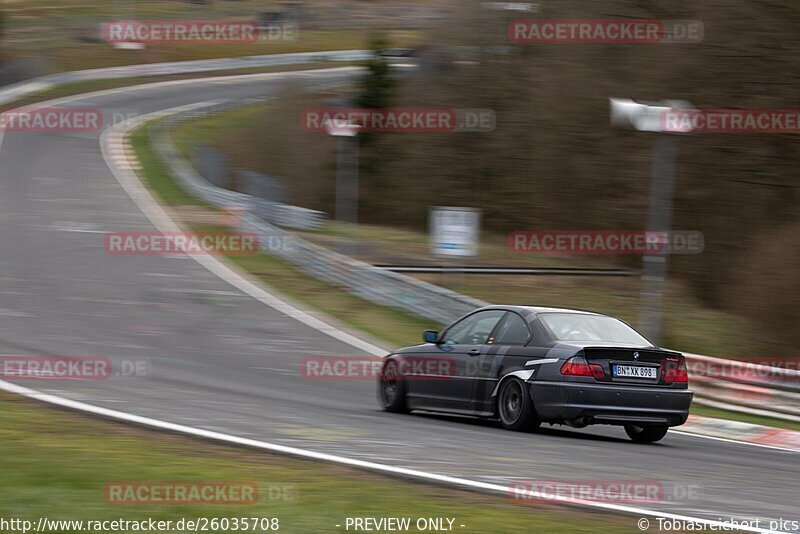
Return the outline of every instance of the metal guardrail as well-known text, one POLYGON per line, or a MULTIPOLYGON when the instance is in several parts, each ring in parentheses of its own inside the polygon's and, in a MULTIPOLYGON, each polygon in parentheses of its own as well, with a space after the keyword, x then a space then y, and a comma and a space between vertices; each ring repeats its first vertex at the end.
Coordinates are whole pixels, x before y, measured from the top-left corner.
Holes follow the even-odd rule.
POLYGON ((309 230, 318 229, 322 227, 326 217, 324 212, 319 211, 297 206, 251 197, 253 202, 252 209, 254 214, 263 220, 284 228, 291 228, 309 230))
POLYGON ((800 370, 711 357, 707 356, 685 353, 687 360, 691 383, 700 404, 705 400, 734 406, 755 411, 768 411, 774 417, 800 422, 800 370))
MULTIPOLYGON (((267 222, 281 227, 310 230, 317 229, 324 225, 325 216, 323 212, 302 207, 279 203, 218 187, 203 178, 204 184, 196 184, 203 192, 202 198, 217 206, 227 205, 227 209, 244 210, 267 222)), ((164 118, 151 131, 151 137, 154 146, 164 161, 170 162, 172 168, 183 175, 195 172, 193 168, 183 157, 168 136, 168 130, 180 122, 191 120, 237 107, 268 100, 266 99, 253 99, 249 100, 225 101, 164 118)))

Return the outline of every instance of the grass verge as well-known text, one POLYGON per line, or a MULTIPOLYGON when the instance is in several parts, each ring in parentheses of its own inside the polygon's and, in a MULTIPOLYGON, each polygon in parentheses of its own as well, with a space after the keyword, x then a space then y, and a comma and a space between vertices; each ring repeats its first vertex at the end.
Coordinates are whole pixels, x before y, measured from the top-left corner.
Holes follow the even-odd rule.
MULTIPOLYGON (((205 518, 278 518, 281 533, 342 532, 346 517, 454 517, 456 530, 467 533, 524 532, 636 532, 635 519, 552 507, 522 505, 504 497, 494 497, 395 480, 376 475, 317 462, 301 460, 225 446, 135 428, 40 406, 15 396, 0 393, 0 468, 4 474, 0 492, 0 518, 18 518, 36 523, 41 516, 53 520, 171 520, 205 518), (105 484, 123 482, 254 483, 259 487, 257 504, 219 504, 183 505, 167 504, 117 505, 104 501, 105 484)), ((70 533, 81 531, 76 528, 52 528, 48 532, 70 533)), ((206 532, 233 532, 229 529, 211 529, 206 532)))

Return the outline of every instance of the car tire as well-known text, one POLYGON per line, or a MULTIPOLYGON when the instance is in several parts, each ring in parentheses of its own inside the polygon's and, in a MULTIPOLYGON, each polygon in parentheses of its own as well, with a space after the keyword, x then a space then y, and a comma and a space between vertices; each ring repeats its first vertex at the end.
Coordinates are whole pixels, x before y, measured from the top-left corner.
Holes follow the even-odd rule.
POLYGON ((379 400, 384 410, 389 412, 398 413, 407 413, 408 411, 406 396, 406 385, 405 381, 400 374, 398 366, 395 361, 391 360, 384 365, 379 379, 378 394, 379 400))
POLYGON ((659 441, 667 434, 669 427, 667 426, 647 426, 625 425, 625 431, 632 441, 639 443, 651 443, 659 441))
POLYGON ((539 428, 541 422, 536 414, 532 400, 526 390, 525 384, 519 379, 512 377, 502 382, 497 397, 497 413, 502 426, 506 429, 517 431, 533 431, 539 428))

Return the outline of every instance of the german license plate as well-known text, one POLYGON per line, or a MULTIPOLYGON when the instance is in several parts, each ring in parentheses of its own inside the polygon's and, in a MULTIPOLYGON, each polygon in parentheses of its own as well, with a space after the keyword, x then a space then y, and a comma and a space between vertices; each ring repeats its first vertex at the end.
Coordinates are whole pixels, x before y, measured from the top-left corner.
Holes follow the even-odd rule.
POLYGON ((612 365, 612 373, 614 377, 624 378, 658 379, 657 368, 655 367, 635 366, 627 365, 612 365))

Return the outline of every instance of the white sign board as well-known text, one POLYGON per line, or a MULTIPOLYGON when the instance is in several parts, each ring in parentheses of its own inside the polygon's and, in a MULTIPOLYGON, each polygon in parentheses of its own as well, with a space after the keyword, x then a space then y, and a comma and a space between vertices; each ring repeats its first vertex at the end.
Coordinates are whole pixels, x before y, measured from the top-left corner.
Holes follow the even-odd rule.
POLYGON ((480 222, 480 210, 473 208, 449 207, 432 207, 430 211, 429 224, 431 239, 432 253, 437 255, 458 256, 473 256, 477 254, 478 249, 480 222))

